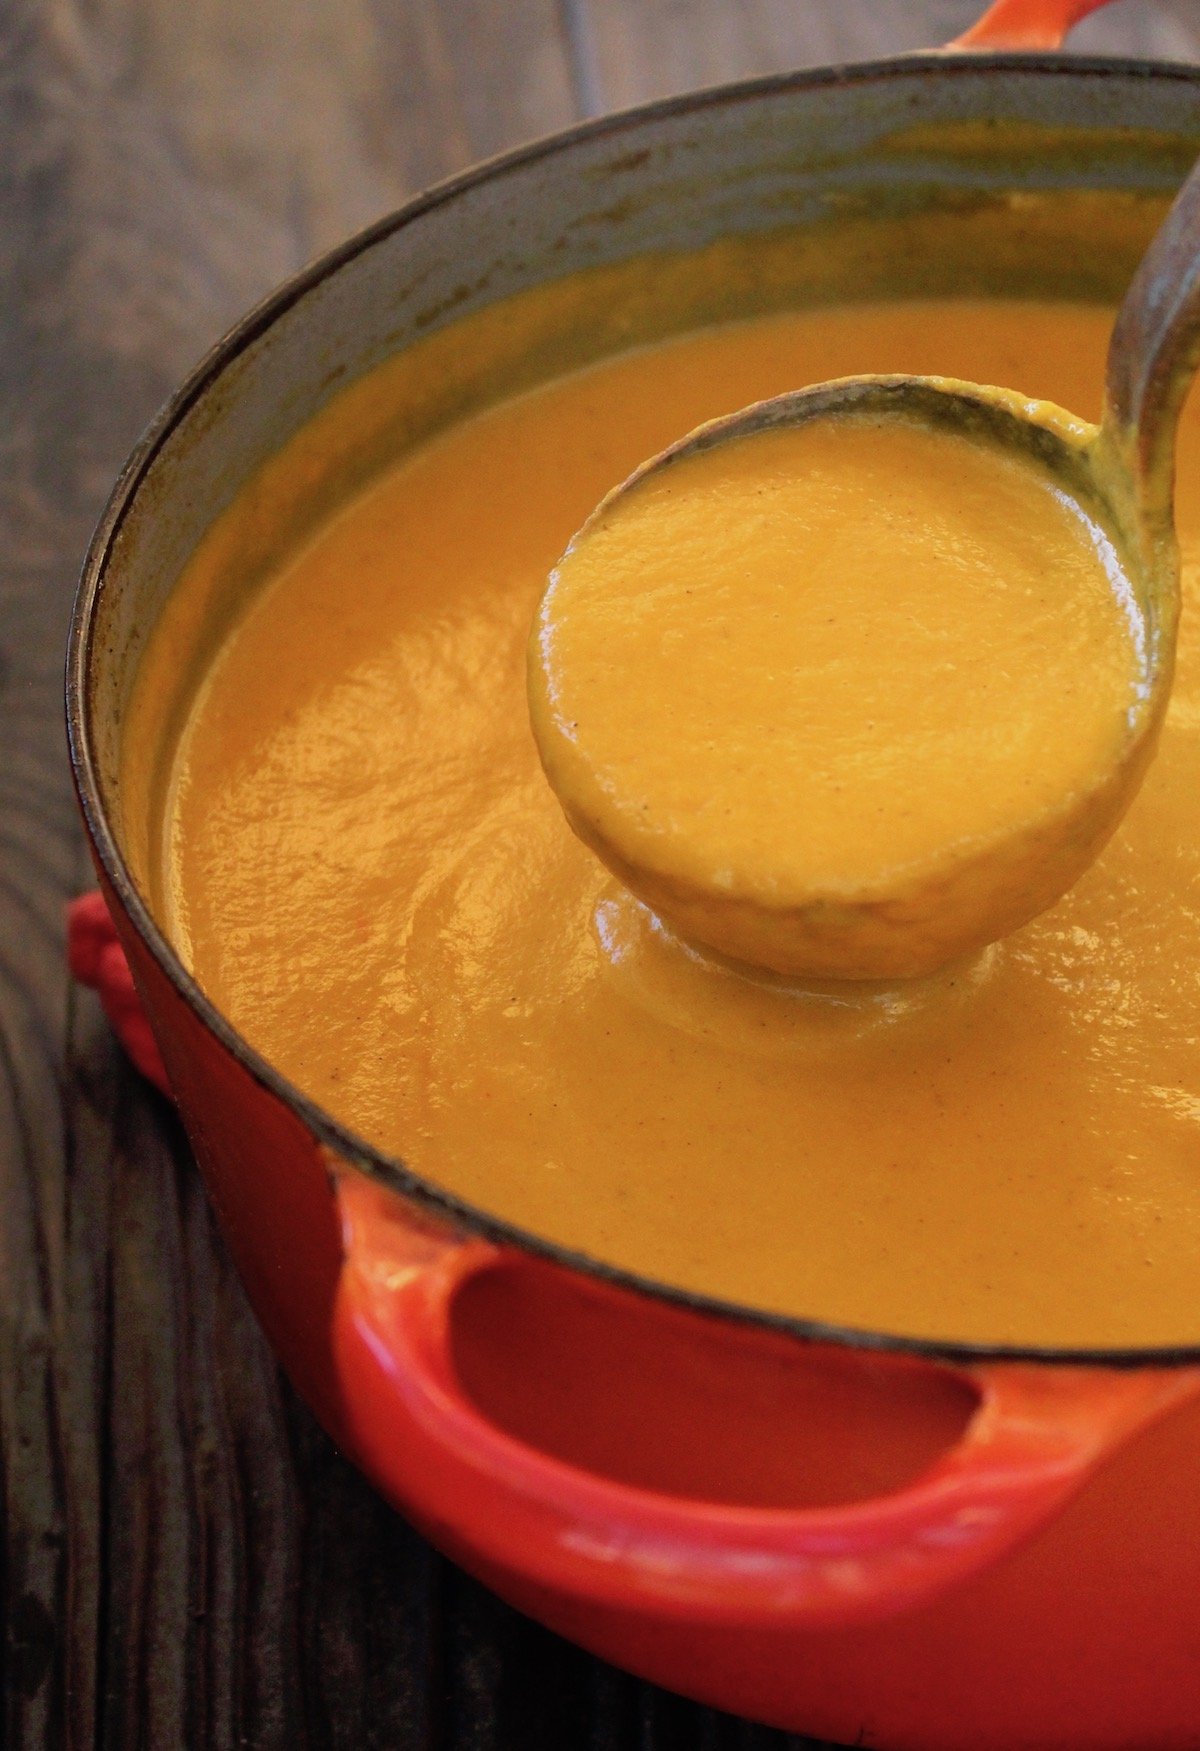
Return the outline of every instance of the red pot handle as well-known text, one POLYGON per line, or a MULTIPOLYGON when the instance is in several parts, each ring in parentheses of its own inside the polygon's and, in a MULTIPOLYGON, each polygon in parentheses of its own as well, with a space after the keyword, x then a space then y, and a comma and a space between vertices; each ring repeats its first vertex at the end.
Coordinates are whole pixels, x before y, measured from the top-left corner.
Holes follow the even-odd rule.
MULTIPOLYGON (((571 1277, 554 1265, 447 1232, 345 1164, 329 1158, 343 1218, 345 1254, 335 1300, 332 1336, 342 1401, 342 1434, 376 1482, 454 1554, 500 1581, 507 1574, 580 1600, 722 1624, 763 1620, 817 1627, 871 1620, 915 1605, 975 1571, 1048 1519, 1127 1436, 1172 1405, 1200 1391, 1200 1369, 1127 1371, 1006 1364, 954 1369, 977 1393, 978 1407, 958 1442, 918 1479, 888 1495, 833 1508, 790 1510, 733 1507, 636 1488, 542 1452, 490 1421, 463 1389, 453 1358, 451 1320, 455 1296, 473 1279, 503 1265, 571 1277)), ((143 1072, 170 1091, 106 908, 97 894, 73 903, 68 923, 72 972, 100 990, 115 1026, 143 1072)), ((639 1318, 692 1326, 708 1349, 746 1341, 742 1329, 587 1279, 592 1294, 636 1306, 639 1318)))
POLYGON ((946 46, 951 50, 975 51, 1052 50, 1059 48, 1070 30, 1085 17, 1110 0, 995 0, 993 4, 974 26, 946 46))
MULTIPOLYGON (((716 1624, 767 1620, 821 1627, 867 1621, 912 1607, 981 1568, 1049 1518, 1132 1431, 1200 1388, 1200 1370, 1124 1370, 1007 1363, 946 1370, 971 1383, 980 1401, 960 1440, 923 1475, 895 1493, 842 1506, 795 1510, 736 1506, 686 1499, 616 1481, 534 1448, 490 1419, 464 1391, 454 1361, 450 1315, 456 1297, 470 1281, 498 1267, 556 1273, 562 1268, 415 1221, 408 1207, 354 1170, 337 1175, 347 1250, 335 1309, 334 1340, 349 1440, 376 1483, 458 1558, 492 1578, 508 1574, 570 1598, 716 1624)), ((704 1321, 706 1342, 728 1343, 729 1323, 634 1297, 646 1318, 704 1321)), ((596 1283, 591 1292, 630 1299, 631 1292, 596 1283)))
POLYGON ((69 902, 67 909, 67 950, 69 970, 77 981, 96 990, 107 1017, 135 1067, 167 1096, 173 1098, 165 1066, 137 993, 129 964, 102 892, 92 890, 69 902))

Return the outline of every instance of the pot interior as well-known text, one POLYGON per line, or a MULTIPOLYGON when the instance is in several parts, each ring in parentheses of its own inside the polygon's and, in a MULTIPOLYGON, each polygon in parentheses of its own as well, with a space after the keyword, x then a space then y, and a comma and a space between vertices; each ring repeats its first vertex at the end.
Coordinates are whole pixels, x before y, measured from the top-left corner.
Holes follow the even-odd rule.
POLYGON ((1114 302, 1168 199, 1199 147, 1195 77, 1179 70, 990 59, 977 62, 929 60, 738 87, 597 124, 470 174, 366 234, 283 290, 221 345, 166 411, 129 466, 89 562, 76 631, 83 715, 73 726, 76 756, 101 855, 153 948, 203 1011, 206 1006, 144 907, 158 877, 158 830, 173 743, 212 655, 257 584, 381 467, 464 412, 594 359, 701 324, 790 307, 888 297, 1029 295, 1114 302), (175 596, 174 583, 202 548, 202 587, 175 596), (133 690, 154 631, 155 684, 133 690), (532 295, 549 281, 564 282, 563 295, 549 303, 532 295))
POLYGON ((84 747, 106 815, 137 878, 148 854, 145 794, 119 797, 122 740, 134 675, 181 571, 223 512, 255 486, 222 552, 214 553, 208 590, 174 646, 178 686, 151 738, 165 746, 198 674, 236 609, 272 564, 382 465, 469 408, 618 349, 712 321, 792 306, 875 297, 1027 294, 1112 301, 1120 293, 1161 209, 1200 147, 1193 75, 1163 67, 1152 80, 1132 65, 922 60, 751 84, 664 104, 577 130, 449 183, 315 265, 254 313, 215 350, 157 421, 131 462, 92 552, 81 609, 87 613, 84 747), (522 323, 515 299, 531 288, 585 275, 551 315, 522 323), (303 429, 303 468, 266 468, 303 429), (648 255, 657 261, 653 282, 621 268, 648 255))

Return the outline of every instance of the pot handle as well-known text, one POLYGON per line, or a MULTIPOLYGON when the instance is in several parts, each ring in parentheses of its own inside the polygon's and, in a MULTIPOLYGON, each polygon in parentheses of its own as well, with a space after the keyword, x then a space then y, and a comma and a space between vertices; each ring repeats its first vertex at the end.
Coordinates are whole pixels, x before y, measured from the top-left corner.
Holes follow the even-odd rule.
POLYGON ((946 46, 947 50, 985 52, 1017 50, 1054 50, 1060 47, 1071 29, 1085 17, 1110 1, 1106 0, 996 0, 976 24, 946 46))
MULTIPOLYGON (((814 1628, 870 1621, 915 1606, 985 1566, 1049 1518, 1124 1439, 1167 1407, 1200 1390, 1200 1369, 1126 1370, 1008 1363, 949 1368, 939 1363, 909 1363, 968 1382, 979 1402, 957 1443, 911 1484, 874 1499, 811 1509, 730 1506, 661 1493, 606 1477, 534 1446, 490 1418, 464 1390, 454 1357, 451 1309, 466 1285, 497 1269, 542 1272, 579 1281, 556 1264, 432 1227, 391 1193, 342 1164, 336 1174, 346 1252, 333 1318, 335 1351, 350 1446, 379 1486, 454 1556, 502 1586, 504 1576, 566 1598, 713 1624, 786 1621, 814 1628)), ((702 1322, 704 1345, 747 1344, 747 1330, 728 1321, 651 1301, 589 1278, 589 1293, 636 1304, 641 1319, 702 1322)))

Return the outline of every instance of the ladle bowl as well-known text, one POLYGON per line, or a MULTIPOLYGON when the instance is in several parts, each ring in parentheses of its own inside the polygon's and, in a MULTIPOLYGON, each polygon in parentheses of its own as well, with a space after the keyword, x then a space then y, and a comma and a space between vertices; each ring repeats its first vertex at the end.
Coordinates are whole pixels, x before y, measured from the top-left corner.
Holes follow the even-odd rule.
MULTIPOLYGON (((719 873, 680 849, 679 839, 616 795, 612 774, 598 772, 574 725, 556 705, 562 685, 551 654, 557 573, 553 574, 535 620, 529 660, 530 714, 544 769, 574 830, 629 889, 688 941, 759 969, 798 979, 886 980, 922 977, 1007 935, 1056 902, 1089 867, 1128 809, 1150 764, 1170 694, 1179 611, 1179 567, 1172 515, 1175 424, 1200 351, 1200 171, 1188 178, 1144 257, 1120 308, 1109 347, 1105 408, 1098 426, 1008 389, 941 377, 889 375, 847 377, 774 397, 705 424, 644 463, 606 497, 571 543, 568 557, 610 520, 614 509, 684 461, 779 430, 827 420, 903 421, 954 434, 1021 460, 1062 488, 1111 540, 1134 595, 1142 639, 1137 694, 1110 749, 1082 780, 987 831, 938 848, 936 855, 847 881, 815 881, 799 890, 791 867, 755 868, 749 877, 736 838, 719 873)), ((795 808, 795 834, 805 832, 802 809, 795 808)), ((787 810, 785 794, 762 800, 787 810)))

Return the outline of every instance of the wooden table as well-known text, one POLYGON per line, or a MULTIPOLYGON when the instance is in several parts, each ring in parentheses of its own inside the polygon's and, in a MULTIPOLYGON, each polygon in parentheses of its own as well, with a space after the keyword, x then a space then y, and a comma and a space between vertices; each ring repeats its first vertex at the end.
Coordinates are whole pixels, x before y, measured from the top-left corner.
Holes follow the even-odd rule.
MULTIPOLYGON (((64 634, 79 558, 113 476, 140 426, 204 347, 271 284, 421 186, 472 160, 582 116, 708 81, 940 42, 972 19, 971 0, 42 0, 0 4, 0 1227, 0 1363, 2 1747, 385 1749, 392 1751, 754 1751, 802 1742, 715 1715, 614 1672, 525 1621, 432 1552, 341 1458, 281 1380, 232 1275, 174 1114, 124 1065, 91 998, 70 988, 63 961, 63 903, 89 881, 66 768, 60 697, 64 634)), ((1198 0, 1130 0, 1078 32, 1078 48, 1200 58, 1198 0)))

